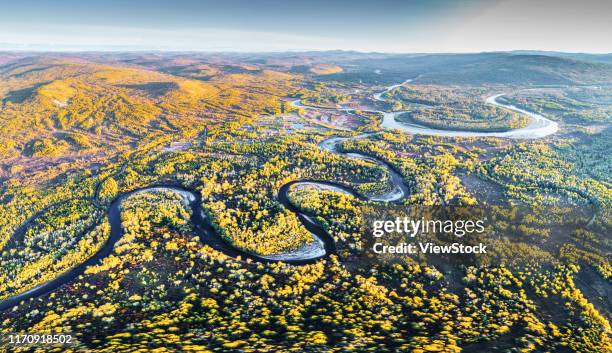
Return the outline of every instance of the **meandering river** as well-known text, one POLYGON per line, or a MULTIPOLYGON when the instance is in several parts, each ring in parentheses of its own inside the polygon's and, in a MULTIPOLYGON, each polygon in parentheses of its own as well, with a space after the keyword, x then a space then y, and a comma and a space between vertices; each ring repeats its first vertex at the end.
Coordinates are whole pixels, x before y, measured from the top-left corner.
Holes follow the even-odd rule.
MULTIPOLYGON (((202 210, 200 192, 171 184, 162 184, 138 189, 123 193, 112 202, 108 208, 107 215, 111 228, 109 237, 102 247, 91 257, 86 261, 72 268, 49 281, 43 283, 29 290, 8 298, 0 302, 0 311, 8 310, 21 302, 53 291, 61 286, 74 280, 83 274, 87 268, 97 264, 112 253, 116 243, 122 239, 125 232, 121 223, 121 204, 129 197, 137 193, 152 192, 163 190, 176 192, 180 195, 183 201, 192 211, 190 220, 196 233, 199 237, 201 242, 229 256, 247 258, 262 262, 284 261, 296 264, 304 264, 313 262, 322 257, 335 252, 335 244, 332 238, 313 220, 307 215, 300 212, 290 203, 287 195, 292 184, 303 181, 296 181, 285 185, 279 190, 278 199, 283 205, 297 214, 300 220, 316 239, 314 248, 322 248, 314 253, 304 252, 300 257, 300 251, 289 254, 285 257, 261 256, 237 249, 216 232, 202 210)), ((350 189, 338 184, 333 183, 317 182, 317 184, 329 185, 359 197, 350 189)))
MULTIPOLYGON (((404 111, 388 112, 377 110, 360 110, 364 112, 378 113, 383 115, 381 127, 390 130, 400 130, 407 133, 449 137, 495 137, 519 139, 531 139, 542 138, 557 132, 559 127, 557 123, 539 114, 522 109, 512 105, 506 105, 497 101, 497 99, 506 94, 502 93, 488 97, 485 102, 489 104, 527 115, 532 119, 526 127, 500 132, 477 132, 446 129, 441 129, 431 128, 423 125, 400 122, 396 120, 399 115, 410 111, 404 111)), ((305 105, 299 100, 291 102, 295 106, 307 109, 334 110, 348 112, 353 112, 357 109, 344 108, 342 107, 334 108, 322 108, 305 105)), ((375 101, 386 102, 382 95, 392 90, 412 82, 412 79, 405 82, 387 87, 384 91, 377 93, 372 96, 375 101)))
MULTIPOLYGON (((0 311, 10 309, 21 302, 53 291, 63 285, 74 280, 84 273, 86 268, 97 264, 112 253, 115 245, 124 235, 124 230, 121 224, 121 203, 128 197, 136 193, 168 190, 178 192, 187 206, 192 210, 191 223, 202 242, 229 256, 247 258, 262 262, 284 261, 298 265, 314 262, 335 252, 335 242, 311 216, 302 212, 290 202, 288 195, 292 186, 311 186, 346 193, 363 200, 386 202, 399 202, 408 195, 409 190, 401 175, 385 162, 374 157, 356 153, 342 153, 337 146, 346 139, 364 138, 372 134, 365 134, 352 137, 344 137, 336 136, 320 142, 318 147, 346 157, 369 161, 385 167, 392 187, 388 191, 378 195, 363 196, 348 186, 331 181, 309 180, 296 180, 283 185, 278 192, 278 201, 286 208, 295 213, 303 225, 313 236, 312 242, 290 252, 265 256, 253 254, 236 248, 217 233, 203 211, 199 192, 175 185, 168 184, 151 186, 123 193, 110 204, 107 214, 111 227, 110 235, 107 241, 91 258, 50 280, 27 291, 6 299, 0 302, 0 311)), ((434 129, 418 125, 401 123, 394 119, 403 112, 389 112, 369 110, 383 115, 382 127, 386 129, 398 129, 409 133, 442 136, 459 136, 463 137, 486 136, 529 139, 542 137, 555 133, 558 129, 558 124, 538 114, 500 103, 496 99, 504 94, 498 94, 487 98, 487 103, 529 115, 532 119, 531 123, 526 127, 505 132, 472 132, 434 129)), ((390 86, 384 91, 374 94, 373 98, 378 101, 385 101, 383 94, 412 81, 408 80, 400 84, 390 86)), ((344 108, 318 108, 304 105, 298 100, 292 104, 307 109, 332 110, 351 112, 355 110, 344 108)))

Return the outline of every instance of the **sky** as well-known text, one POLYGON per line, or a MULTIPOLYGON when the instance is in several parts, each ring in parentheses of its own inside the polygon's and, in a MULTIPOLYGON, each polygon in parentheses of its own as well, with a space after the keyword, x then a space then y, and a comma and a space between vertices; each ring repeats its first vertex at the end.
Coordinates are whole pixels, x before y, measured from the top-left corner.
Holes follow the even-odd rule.
POLYGON ((95 50, 239 51, 248 52, 321 50, 352 50, 368 52, 412 53, 433 52, 472 52, 514 50, 543 50, 573 52, 612 53, 612 0, 378 0, 173 0, 169 1, 155 0, 0 0, 0 50, 43 50, 66 51, 95 50))

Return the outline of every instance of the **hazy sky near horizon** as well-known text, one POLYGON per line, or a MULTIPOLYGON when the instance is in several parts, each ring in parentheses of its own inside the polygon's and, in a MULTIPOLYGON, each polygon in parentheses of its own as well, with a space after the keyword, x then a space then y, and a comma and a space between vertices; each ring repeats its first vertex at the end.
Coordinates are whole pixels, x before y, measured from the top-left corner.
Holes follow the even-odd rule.
POLYGON ((79 50, 162 50, 229 51, 331 50, 336 49, 387 52, 472 52, 522 49, 606 53, 612 52, 612 1, 608 0, 399 0, 377 0, 369 1, 347 0, 227 0, 223 1, 195 0, 55 0, 26 0, 12 1, 0 0, 0 49, 79 50))

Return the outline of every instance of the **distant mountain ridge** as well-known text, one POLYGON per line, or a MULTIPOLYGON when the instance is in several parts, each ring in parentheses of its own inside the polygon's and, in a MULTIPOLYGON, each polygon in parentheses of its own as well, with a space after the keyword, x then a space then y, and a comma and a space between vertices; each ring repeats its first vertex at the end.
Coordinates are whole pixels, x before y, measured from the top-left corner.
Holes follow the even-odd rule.
MULTIPOLYGON (((122 63, 156 69, 160 69, 161 63, 176 62, 175 66, 163 69, 169 72, 177 67, 182 70, 191 65, 193 70, 203 70, 196 67, 198 60, 217 62, 238 60, 285 72, 311 74, 319 80, 335 80, 360 81, 368 83, 392 83, 419 76, 419 82, 470 85, 493 84, 528 85, 580 85, 612 83, 612 54, 559 53, 555 52, 532 51, 494 52, 463 54, 429 54, 425 53, 403 54, 368 53, 347 51, 324 51, 320 52, 234 53, 133 52, 45 53, 45 57, 56 58, 73 57, 103 63, 122 63), (186 57, 197 62, 191 64, 181 62, 186 57)), ((35 57, 41 54, 27 53, 0 52, 0 62, 9 67, 11 62, 17 62, 29 56, 35 57)))
POLYGON ((544 51, 538 51, 520 50, 518 51, 514 51, 511 53, 521 54, 534 55, 538 55, 553 56, 573 59, 581 61, 585 61, 605 63, 612 64, 612 53, 599 54, 585 53, 568 53, 564 52, 544 51))
MULTIPOLYGON (((574 85, 608 83, 612 83, 612 63, 594 60, 584 61, 568 55, 564 56, 557 56, 538 54, 501 52, 503 53, 458 54, 397 55, 393 55, 384 58, 370 59, 359 59, 349 63, 356 66, 344 73, 346 79, 354 79, 360 76, 360 80, 369 80, 394 82, 419 75, 419 82, 430 83, 461 84, 475 84, 550 85, 574 85)), ((342 74, 330 75, 326 79, 342 79, 342 74)))

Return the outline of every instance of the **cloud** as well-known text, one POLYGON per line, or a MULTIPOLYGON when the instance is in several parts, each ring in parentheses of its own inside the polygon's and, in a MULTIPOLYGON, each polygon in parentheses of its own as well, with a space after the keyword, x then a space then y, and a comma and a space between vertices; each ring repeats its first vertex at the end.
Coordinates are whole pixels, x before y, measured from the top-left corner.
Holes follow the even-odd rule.
POLYGON ((58 26, 54 25, 34 28, 30 27, 19 30, 17 35, 0 34, 0 42, 11 43, 17 45, 33 45, 71 49, 99 49, 107 47, 117 47, 139 49, 168 50, 218 50, 261 51, 290 50, 317 49, 334 49, 340 44, 338 39, 320 36, 309 36, 270 32, 214 28, 150 29, 151 28, 91 26, 58 26))

